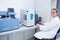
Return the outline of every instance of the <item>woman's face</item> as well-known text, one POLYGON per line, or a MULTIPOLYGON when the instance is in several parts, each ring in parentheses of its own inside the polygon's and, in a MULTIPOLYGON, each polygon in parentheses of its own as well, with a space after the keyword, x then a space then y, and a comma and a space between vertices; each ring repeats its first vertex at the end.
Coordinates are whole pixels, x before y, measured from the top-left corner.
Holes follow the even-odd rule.
POLYGON ((51 15, 53 18, 57 16, 59 14, 55 11, 57 10, 52 10, 51 13, 51 15))

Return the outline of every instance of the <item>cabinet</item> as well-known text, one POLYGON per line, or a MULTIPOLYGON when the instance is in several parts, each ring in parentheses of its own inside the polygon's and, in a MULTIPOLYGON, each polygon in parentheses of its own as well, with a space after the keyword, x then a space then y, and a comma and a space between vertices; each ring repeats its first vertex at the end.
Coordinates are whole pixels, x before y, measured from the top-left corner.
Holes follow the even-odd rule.
MULTIPOLYGON (((36 27, 21 27, 20 29, 16 29, 18 30, 14 32, 13 30, 13 32, 9 34, 5 33, 4 35, 0 35, 0 40, 29 40, 34 37, 36 27)), ((0 32, 0 34, 1 34, 1 33, 0 32)), ((3 34, 3 33, 2 32, 2 34, 3 34)))

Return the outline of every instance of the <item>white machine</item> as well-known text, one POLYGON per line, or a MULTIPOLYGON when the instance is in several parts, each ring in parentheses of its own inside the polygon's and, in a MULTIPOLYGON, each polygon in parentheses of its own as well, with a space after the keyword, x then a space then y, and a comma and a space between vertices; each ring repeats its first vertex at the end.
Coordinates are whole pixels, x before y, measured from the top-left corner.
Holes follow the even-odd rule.
POLYGON ((28 26, 34 26, 35 22, 35 16, 34 9, 23 9, 25 10, 21 10, 21 19, 22 25, 30 27, 28 26))

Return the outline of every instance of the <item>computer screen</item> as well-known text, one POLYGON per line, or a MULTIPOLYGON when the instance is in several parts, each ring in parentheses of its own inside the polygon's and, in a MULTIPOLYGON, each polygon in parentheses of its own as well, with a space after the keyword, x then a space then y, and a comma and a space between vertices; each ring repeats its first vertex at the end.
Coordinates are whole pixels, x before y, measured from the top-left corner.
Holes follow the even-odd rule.
POLYGON ((14 12, 14 8, 8 8, 8 12, 14 12))

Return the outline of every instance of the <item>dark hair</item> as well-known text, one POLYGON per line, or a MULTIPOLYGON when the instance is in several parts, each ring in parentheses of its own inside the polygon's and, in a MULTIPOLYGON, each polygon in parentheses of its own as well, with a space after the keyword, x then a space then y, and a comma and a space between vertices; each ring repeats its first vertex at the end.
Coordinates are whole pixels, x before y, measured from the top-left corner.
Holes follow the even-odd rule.
POLYGON ((56 13, 58 13, 58 9, 55 8, 51 9, 56 11, 56 13))

